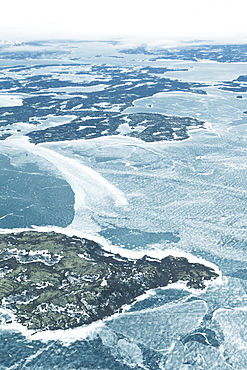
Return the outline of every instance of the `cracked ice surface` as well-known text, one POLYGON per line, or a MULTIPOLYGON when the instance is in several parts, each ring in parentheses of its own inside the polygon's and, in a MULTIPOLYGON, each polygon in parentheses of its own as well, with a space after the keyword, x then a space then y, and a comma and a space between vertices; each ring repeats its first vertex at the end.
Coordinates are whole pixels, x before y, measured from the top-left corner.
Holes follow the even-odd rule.
POLYGON ((155 309, 147 310, 135 313, 127 313, 120 316, 108 324, 110 328, 117 332, 133 338, 139 342, 147 345, 152 348, 160 351, 169 350, 175 340, 186 334, 194 329, 199 325, 207 311, 207 306, 205 302, 200 300, 196 300, 191 302, 172 304, 155 309))

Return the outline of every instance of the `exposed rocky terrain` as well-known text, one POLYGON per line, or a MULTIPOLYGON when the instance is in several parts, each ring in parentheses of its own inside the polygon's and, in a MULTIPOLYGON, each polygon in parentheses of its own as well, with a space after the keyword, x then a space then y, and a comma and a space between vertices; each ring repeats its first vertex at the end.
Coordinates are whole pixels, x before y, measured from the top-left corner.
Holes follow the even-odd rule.
POLYGON ((169 256, 160 260, 145 256, 140 259, 128 259, 119 255, 106 251, 93 241, 74 236, 72 237, 52 232, 43 233, 32 231, 18 233, 4 234, 0 235, 0 298, 2 302, 2 306, 11 310, 15 313, 18 322, 33 330, 64 329, 71 328, 102 319, 119 311, 123 305, 132 303, 138 297, 150 289, 165 286, 172 282, 186 281, 188 287, 204 289, 206 280, 210 280, 218 276, 211 268, 198 263, 189 263, 187 259, 169 256))

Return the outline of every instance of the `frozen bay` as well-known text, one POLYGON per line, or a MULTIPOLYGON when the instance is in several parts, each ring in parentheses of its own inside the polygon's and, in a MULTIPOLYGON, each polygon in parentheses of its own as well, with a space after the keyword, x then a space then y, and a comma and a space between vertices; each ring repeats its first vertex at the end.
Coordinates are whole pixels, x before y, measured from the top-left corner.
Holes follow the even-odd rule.
MULTIPOLYGON (((133 252, 152 253, 158 256, 166 252, 187 253, 217 265, 223 274, 221 283, 210 286, 206 291, 196 293, 177 286, 155 290, 121 314, 101 322, 99 326, 79 329, 66 333, 50 333, 48 342, 44 336, 24 336, 7 324, 3 314, 1 333, 3 367, 16 369, 41 368, 46 365, 48 369, 142 369, 230 369, 243 370, 246 366, 246 309, 247 305, 246 264, 247 217, 246 208, 246 171, 247 167, 246 132, 246 92, 221 90, 245 72, 246 64, 192 62, 184 61, 150 61, 148 56, 127 55, 116 61, 114 47, 104 44, 102 56, 88 57, 85 51, 76 50, 77 57, 82 54, 83 60, 96 66, 93 74, 84 66, 80 69, 95 86, 106 83, 110 73, 115 73, 115 88, 119 82, 116 77, 129 69, 132 75, 127 77, 138 85, 142 81, 140 75, 134 75, 140 66, 178 68, 182 70, 164 72, 164 76, 184 82, 198 82, 211 85, 202 87, 206 94, 188 91, 163 91, 133 100, 133 105, 124 109, 124 113, 158 113, 166 115, 198 118, 205 121, 205 128, 189 130, 190 139, 180 141, 145 142, 122 133, 92 138, 41 142, 37 144, 30 143, 25 135, 34 130, 32 121, 6 126, 12 129, 11 136, 1 141, 1 206, 0 227, 4 229, 39 227, 71 233, 84 233, 112 247, 122 248, 131 257, 133 252), (99 69, 98 61, 107 62, 112 68, 111 72, 105 72, 109 66, 99 69), (118 64, 121 68, 116 73, 114 69, 118 64)), ((45 122, 47 105, 55 105, 59 91, 66 90, 66 96, 59 95, 63 111, 72 99, 68 94, 86 92, 85 88, 55 86, 58 82, 53 80, 54 86, 44 87, 52 94, 40 116, 34 116, 39 122, 36 129, 71 129, 75 117, 91 95, 107 93, 107 88, 95 92, 93 87, 87 89, 88 97, 83 96, 80 104, 76 101, 70 114, 66 111, 51 123, 56 114, 50 111, 45 122)), ((60 65, 42 67, 42 74, 51 73, 67 72, 60 65)), ((104 105, 105 94, 89 113, 93 116, 95 109, 111 108, 112 102, 104 105)), ((25 72, 8 71, 8 76, 20 78, 25 72)), ((101 46, 94 44, 90 53, 99 53, 101 46)), ((79 65, 74 70, 74 83, 78 82, 79 65)), ((61 81, 73 81, 73 68, 67 79, 61 76, 61 81)), ((30 72, 28 77, 37 78, 38 72, 30 72)), ((245 82, 239 88, 244 90, 245 82)))

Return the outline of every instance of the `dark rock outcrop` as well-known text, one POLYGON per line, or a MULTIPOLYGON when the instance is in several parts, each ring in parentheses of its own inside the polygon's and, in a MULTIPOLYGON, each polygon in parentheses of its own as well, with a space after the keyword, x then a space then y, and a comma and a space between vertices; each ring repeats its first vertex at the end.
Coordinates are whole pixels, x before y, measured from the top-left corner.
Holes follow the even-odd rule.
POLYGON ((198 263, 189 263, 187 259, 169 256, 160 260, 145 256, 139 260, 128 259, 119 255, 106 251, 93 241, 77 237, 71 237, 53 232, 43 233, 32 231, 18 233, 4 234, 0 235, 0 298, 3 306, 13 311, 18 321, 30 329, 39 330, 51 330, 71 328, 102 319, 119 311, 123 305, 129 304, 148 290, 167 285, 172 282, 187 281, 187 286, 195 288, 204 288, 206 280, 211 280, 219 275, 209 267, 198 263))

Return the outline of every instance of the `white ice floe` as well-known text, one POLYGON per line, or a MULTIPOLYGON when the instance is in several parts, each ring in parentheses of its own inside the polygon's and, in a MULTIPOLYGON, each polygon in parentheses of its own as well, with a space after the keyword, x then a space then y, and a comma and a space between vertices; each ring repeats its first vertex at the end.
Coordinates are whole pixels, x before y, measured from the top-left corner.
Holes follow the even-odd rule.
POLYGON ((214 314, 213 319, 218 322, 224 335, 224 350, 227 354, 230 363, 234 369, 239 370, 243 370, 247 368, 247 306, 240 308, 221 308, 217 310, 214 314))
POLYGON ((33 131, 42 130, 43 130, 50 127, 54 127, 66 124, 70 122, 78 116, 72 115, 59 116, 53 115, 51 114, 44 117, 33 117, 33 118, 29 123, 25 122, 22 122, 14 123, 10 125, 6 125, 4 128, 6 131, 6 133, 11 133, 17 135, 16 133, 19 131, 22 133, 19 135, 24 135, 29 133, 33 131), (40 123, 33 123, 33 122, 37 121, 36 120, 40 123))
POLYGON ((133 339, 138 342, 160 351, 168 350, 174 341, 184 335, 190 332, 198 326, 207 312, 207 304, 201 300, 193 300, 195 301, 188 302, 170 303, 157 308, 144 310, 136 312, 128 312, 107 321, 107 326, 112 330, 133 339))
POLYGON ((167 61, 167 65, 169 65, 169 68, 180 69, 180 71, 176 70, 170 70, 165 72, 165 77, 173 79, 177 79, 181 81, 190 82, 195 82, 212 83, 222 81, 227 81, 232 80, 236 78, 242 74, 246 74, 246 63, 221 63, 207 60, 198 62, 184 61, 177 61, 167 61))
POLYGON ((162 114, 196 118, 202 120, 212 123, 223 124, 229 124, 233 121, 242 118, 245 105, 245 102, 240 99, 233 99, 232 92, 218 90, 217 87, 212 86, 205 88, 207 95, 198 94, 190 92, 177 91, 169 92, 161 92, 149 97, 138 99, 133 102, 133 107, 127 108, 123 113, 136 113, 140 112, 153 113, 160 113, 162 114))
POLYGON ((116 131, 122 135, 125 135, 131 132, 132 131, 131 128, 127 122, 126 123, 120 124, 116 130, 116 131))
POLYGON ((0 107, 6 107, 17 106, 21 106, 23 103, 23 96, 20 94, 11 94, 8 93, 4 94, 0 94, 0 107))
POLYGON ((109 85, 102 84, 98 84, 100 85, 84 86, 69 86, 53 88, 44 89, 43 91, 48 92, 56 92, 67 93, 88 92, 93 92, 102 91, 109 85))

